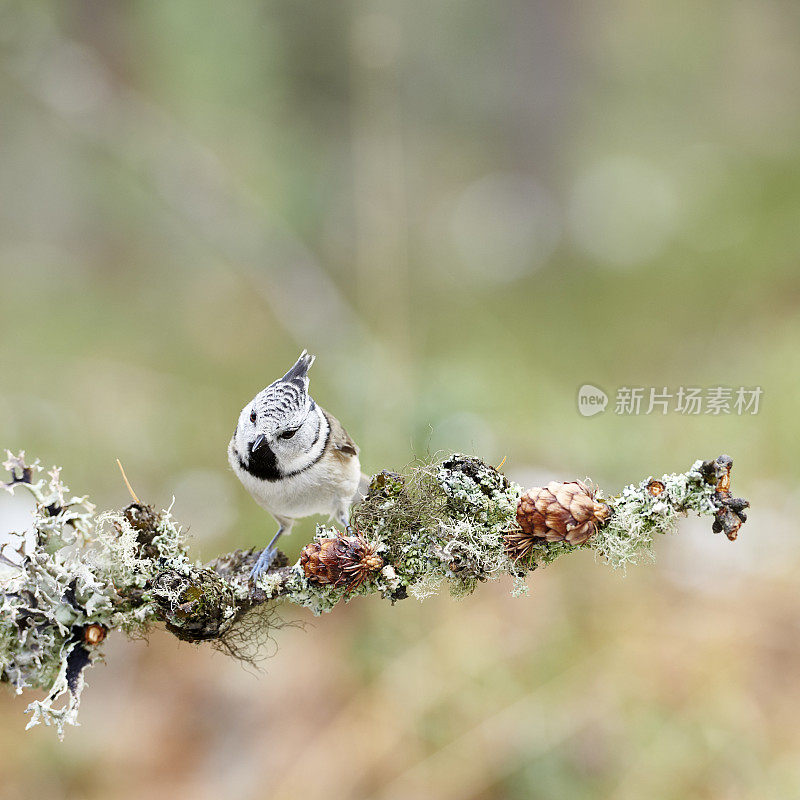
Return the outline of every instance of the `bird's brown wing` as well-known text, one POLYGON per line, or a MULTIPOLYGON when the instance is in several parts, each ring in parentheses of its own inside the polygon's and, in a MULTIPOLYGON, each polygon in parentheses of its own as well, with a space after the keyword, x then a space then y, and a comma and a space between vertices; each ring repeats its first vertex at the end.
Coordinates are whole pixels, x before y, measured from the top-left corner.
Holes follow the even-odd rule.
POLYGON ((337 419, 327 412, 324 412, 329 423, 330 427, 330 432, 329 445, 337 455, 343 458, 347 458, 357 456, 359 452, 358 447, 337 419))

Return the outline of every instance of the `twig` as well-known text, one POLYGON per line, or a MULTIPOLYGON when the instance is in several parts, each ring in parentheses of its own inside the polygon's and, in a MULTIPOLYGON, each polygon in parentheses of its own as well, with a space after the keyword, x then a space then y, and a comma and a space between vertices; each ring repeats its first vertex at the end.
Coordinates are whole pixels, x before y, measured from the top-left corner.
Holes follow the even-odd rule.
POLYGON ((140 501, 133 489, 127 477, 121 462, 119 458, 117 458, 116 461, 122 475, 123 480, 129 492, 135 503, 141 505, 140 501))

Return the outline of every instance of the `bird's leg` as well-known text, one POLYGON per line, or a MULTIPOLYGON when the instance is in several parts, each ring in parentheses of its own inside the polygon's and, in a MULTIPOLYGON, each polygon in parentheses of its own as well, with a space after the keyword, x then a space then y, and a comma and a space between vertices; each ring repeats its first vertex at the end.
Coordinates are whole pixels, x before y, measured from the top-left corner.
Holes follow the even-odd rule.
POLYGON ((342 508, 337 512, 335 517, 336 521, 342 525, 346 530, 349 535, 353 535, 353 529, 349 522, 349 508, 342 508))
POLYGON ((283 526, 281 526, 268 545, 260 554, 251 572, 250 577, 251 581, 256 581, 260 575, 269 570, 270 567, 276 556, 277 551, 274 545, 284 532, 283 526))
POLYGON ((260 575, 269 570, 277 554, 276 543, 282 534, 290 532, 292 525, 292 520, 279 519, 279 528, 267 546, 260 554, 251 572, 250 577, 251 581, 256 581, 260 575))

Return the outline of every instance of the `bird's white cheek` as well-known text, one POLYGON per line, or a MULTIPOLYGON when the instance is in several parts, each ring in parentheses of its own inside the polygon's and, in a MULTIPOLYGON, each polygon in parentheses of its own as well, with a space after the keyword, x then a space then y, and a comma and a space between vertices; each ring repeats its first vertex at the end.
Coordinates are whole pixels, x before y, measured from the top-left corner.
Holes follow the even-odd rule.
POLYGON ((284 472, 291 472, 298 468, 298 463, 302 458, 303 454, 293 447, 287 447, 286 443, 279 440, 274 446, 274 450, 279 465, 284 472))

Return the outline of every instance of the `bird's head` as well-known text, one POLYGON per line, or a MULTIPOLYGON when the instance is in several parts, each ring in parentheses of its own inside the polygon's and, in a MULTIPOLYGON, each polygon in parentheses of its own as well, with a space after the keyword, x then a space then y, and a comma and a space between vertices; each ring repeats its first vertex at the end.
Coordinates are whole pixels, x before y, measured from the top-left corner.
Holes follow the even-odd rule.
POLYGON ((307 373, 315 358, 304 351, 285 375, 262 390, 242 410, 234 437, 234 442, 240 458, 256 477, 273 480, 302 468, 313 459, 320 436, 321 412, 308 393, 309 380, 307 373))

